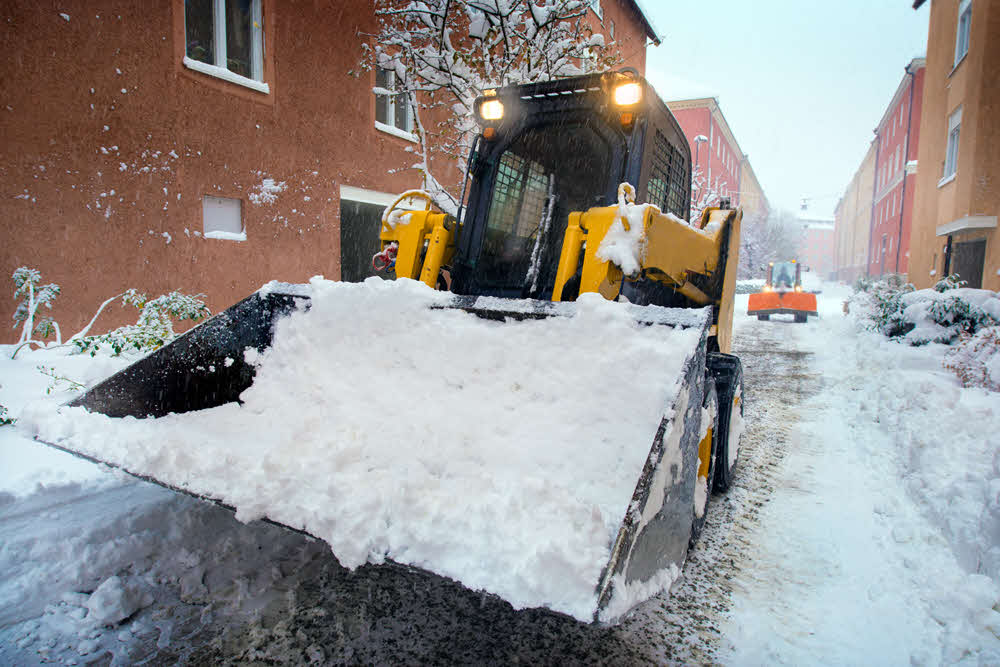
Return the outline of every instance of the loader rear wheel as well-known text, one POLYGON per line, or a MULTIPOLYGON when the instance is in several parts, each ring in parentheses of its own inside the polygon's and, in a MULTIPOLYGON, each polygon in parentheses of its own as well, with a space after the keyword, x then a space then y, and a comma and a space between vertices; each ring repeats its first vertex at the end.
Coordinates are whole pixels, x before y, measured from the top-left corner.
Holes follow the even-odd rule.
POLYGON ((758 320, 763 321, 768 321, 769 319, 769 314, 758 314, 757 316, 758 320))
POLYGON ((708 502, 713 490, 716 465, 718 424, 719 416, 719 405, 717 392, 713 378, 709 376, 707 380, 705 393, 703 418, 707 418, 710 422, 705 436, 699 444, 699 462, 694 499, 695 507, 689 546, 693 547, 699 538, 706 521, 708 502))
POLYGON ((807 321, 807 314, 797 313, 794 316, 794 321, 797 323, 806 323, 807 321))
POLYGON ((739 451, 739 444, 743 430, 743 389, 742 366, 740 360, 732 355, 720 353, 710 353, 707 359, 707 366, 715 379, 720 409, 718 422, 716 463, 714 481, 714 491, 725 492, 731 485, 739 451))

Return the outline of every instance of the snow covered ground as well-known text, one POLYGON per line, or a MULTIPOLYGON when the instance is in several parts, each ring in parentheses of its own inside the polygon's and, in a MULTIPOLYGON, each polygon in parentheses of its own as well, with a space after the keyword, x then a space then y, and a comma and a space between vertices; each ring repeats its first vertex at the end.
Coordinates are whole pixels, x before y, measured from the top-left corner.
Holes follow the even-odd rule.
MULTIPOLYGON (((712 505, 755 505, 755 522, 742 528, 740 562, 720 617, 713 658, 727 664, 1000 664, 1000 615, 997 611, 1000 532, 1000 394, 965 388, 941 364, 944 346, 906 347, 860 329, 854 316, 841 313, 846 289, 825 284, 819 299, 821 316, 801 326, 775 316, 770 323, 744 317, 746 296, 737 305, 735 346, 746 362, 790 353, 811 378, 785 377, 796 423, 771 424, 756 410, 748 388, 746 421, 760 434, 780 427, 784 454, 774 459, 764 503, 736 489, 712 505), (794 393, 815 384, 806 397, 794 393)), ((186 648, 203 643, 237 611, 261 615, 289 607, 288 579, 303 583, 326 546, 269 525, 238 526, 223 510, 108 471, 31 441, 22 425, 0 429, 0 662, 23 663, 34 657, 74 664, 110 654, 117 665, 151 654, 193 661, 186 648)), ((16 417, 53 382, 35 367, 55 368, 57 373, 89 384, 123 365, 121 360, 72 356, 50 350, 23 352, 11 363, 10 348, 0 346, 0 402, 16 417)), ((678 622, 655 613, 665 596, 636 611, 648 636, 650 624, 678 622)), ((308 644, 301 655, 321 659, 328 647, 308 644)), ((550 655, 566 656, 582 648, 558 645, 549 645, 550 655)), ((69 395, 56 388, 48 400, 64 400, 69 395)))

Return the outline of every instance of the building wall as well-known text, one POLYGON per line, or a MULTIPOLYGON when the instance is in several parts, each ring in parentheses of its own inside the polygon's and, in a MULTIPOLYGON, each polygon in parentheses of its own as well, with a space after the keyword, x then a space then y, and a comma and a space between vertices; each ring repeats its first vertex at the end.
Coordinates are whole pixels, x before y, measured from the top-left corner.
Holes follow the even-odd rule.
MULTIPOLYGON (((155 295, 175 289, 204 294, 211 311, 218 312, 271 280, 302 282, 315 275, 341 279, 343 258, 358 261, 357 235, 377 236, 377 213, 391 195, 419 185, 413 142, 375 128, 374 73, 358 69, 364 55, 358 35, 373 34, 377 27, 371 0, 343 0, 335 4, 262 1, 265 53, 263 78, 271 90, 265 94, 185 67, 184 1, 124 4, 98 0, 10 0, 0 7, 4 107, 0 112, 0 131, 5 140, 0 162, 5 197, 0 197, 0 275, 10 276, 19 265, 32 267, 63 288, 52 313, 66 335, 81 329, 104 300, 131 287, 155 295), (203 236, 203 200, 208 195, 237 201, 247 240, 208 239, 203 236)), ((645 36, 637 25, 634 4, 605 0, 605 22, 615 20, 616 34, 629 49, 629 63, 643 71, 645 36)), ((431 162, 437 176, 443 183, 461 183, 455 162, 431 162)), ((137 314, 109 309, 98 328, 134 321, 137 314)), ((11 298, 0 300, 0 321, 10 321, 15 304, 11 298)), ((16 331, 2 326, 0 340, 16 338, 16 331)))
POLYGON ((634 2, 630 0, 600 0, 601 16, 597 16, 593 10, 588 12, 588 20, 593 29, 605 36, 606 44, 614 44, 620 54, 622 67, 633 67, 641 74, 645 74, 647 30, 634 2))
POLYGON ((859 276, 867 274, 869 251, 869 239, 872 221, 872 207, 875 167, 876 141, 872 140, 862 162, 847 188, 837 207, 835 214, 834 251, 835 278, 845 282, 854 282, 859 276))
MULTIPOLYGON (((944 275, 949 236, 953 249, 959 244, 986 242, 982 273, 982 288, 1000 291, 1000 241, 996 226, 1000 210, 1000 97, 997 73, 1000 69, 1000 42, 994 37, 1000 33, 1000 2, 994 0, 973 1, 969 51, 959 63, 954 63, 959 0, 934 0, 925 11, 930 11, 926 80, 921 118, 921 136, 909 278, 918 288, 931 286, 944 275), (942 178, 947 149, 949 116, 961 106, 962 110, 955 178, 942 178)), ((956 271, 952 262, 948 269, 956 271)))
MULTIPOLYGON (((737 142, 724 118, 715 97, 703 99, 672 101, 666 103, 677 119, 689 141, 694 169, 699 168, 707 186, 716 189, 722 197, 730 197, 733 205, 742 205, 741 185, 744 157, 737 142), (708 138, 707 142, 694 142, 698 135, 708 138)), ((696 193, 692 193, 692 200, 700 196, 696 193)))
POLYGON ((835 228, 833 222, 813 222, 802 220, 804 224, 798 250, 798 261, 816 275, 824 279, 831 279, 835 272, 835 228))
POLYGON ((770 210, 768 201, 747 156, 745 154, 741 164, 740 185, 740 191, 738 197, 738 203, 744 208, 744 218, 754 217, 763 220, 768 218, 770 210))
POLYGON ((911 163, 918 158, 920 117, 925 73, 924 59, 916 59, 907 66, 907 71, 875 132, 876 138, 875 192, 870 244, 872 250, 867 274, 879 276, 888 273, 906 273, 908 268, 913 207, 913 193, 916 183, 916 168, 911 163))

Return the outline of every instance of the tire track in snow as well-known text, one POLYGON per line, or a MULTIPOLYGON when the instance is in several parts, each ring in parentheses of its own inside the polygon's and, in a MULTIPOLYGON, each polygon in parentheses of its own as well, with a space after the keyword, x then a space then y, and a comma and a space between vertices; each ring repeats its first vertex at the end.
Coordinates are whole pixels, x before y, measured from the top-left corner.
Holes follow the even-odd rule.
POLYGON ((731 605, 730 599, 737 573, 757 565, 748 559, 753 542, 752 535, 759 528, 758 515, 768 501, 776 483, 775 470, 787 452, 789 434, 797 421, 802 400, 820 391, 822 379, 810 366, 811 354, 797 349, 796 341, 804 332, 802 326, 780 320, 765 322, 737 320, 733 351, 743 363, 746 425, 733 484, 727 494, 714 494, 710 501, 705 528, 699 541, 689 554, 682 577, 668 594, 662 594, 638 608, 626 622, 656 628, 664 643, 661 661, 682 664, 714 664, 722 636, 719 628, 731 605))

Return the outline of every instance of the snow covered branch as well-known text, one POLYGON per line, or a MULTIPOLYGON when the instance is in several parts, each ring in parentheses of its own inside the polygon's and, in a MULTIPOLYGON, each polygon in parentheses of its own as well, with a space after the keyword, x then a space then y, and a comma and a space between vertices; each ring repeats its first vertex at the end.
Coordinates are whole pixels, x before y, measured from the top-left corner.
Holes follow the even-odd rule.
POLYGON ((458 161, 461 169, 477 130, 472 113, 474 100, 489 88, 548 80, 612 68, 619 60, 617 50, 599 34, 595 34, 586 23, 587 3, 577 0, 375 0, 380 27, 366 48, 365 69, 380 68, 393 72, 396 85, 389 93, 400 103, 405 99, 414 120, 413 134, 419 139, 421 162, 411 166, 421 172, 422 186, 444 210, 457 210, 457 198, 446 190, 432 172, 432 158, 437 154, 458 161))

